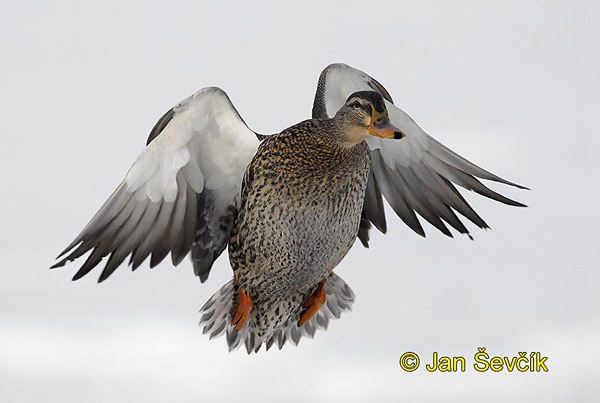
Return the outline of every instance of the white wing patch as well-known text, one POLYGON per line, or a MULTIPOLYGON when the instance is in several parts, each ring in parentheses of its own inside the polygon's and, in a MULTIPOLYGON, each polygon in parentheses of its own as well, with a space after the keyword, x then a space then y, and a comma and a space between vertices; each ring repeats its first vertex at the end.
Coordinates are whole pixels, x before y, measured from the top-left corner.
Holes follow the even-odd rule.
POLYGON ((254 155, 259 143, 257 135, 246 126, 224 92, 217 88, 204 88, 175 106, 172 115, 158 136, 154 137, 138 157, 126 175, 124 181, 76 239, 63 253, 81 245, 53 267, 62 266, 67 261, 76 259, 89 250, 94 250, 75 278, 85 275, 106 256, 110 258, 100 278, 101 281, 108 277, 130 253, 134 270, 148 255, 152 253, 151 267, 157 264, 171 251, 173 264, 179 263, 195 242, 196 230, 201 231, 206 255, 210 252, 210 264, 223 249, 227 239, 220 227, 219 220, 230 205, 237 206, 244 171, 254 155))

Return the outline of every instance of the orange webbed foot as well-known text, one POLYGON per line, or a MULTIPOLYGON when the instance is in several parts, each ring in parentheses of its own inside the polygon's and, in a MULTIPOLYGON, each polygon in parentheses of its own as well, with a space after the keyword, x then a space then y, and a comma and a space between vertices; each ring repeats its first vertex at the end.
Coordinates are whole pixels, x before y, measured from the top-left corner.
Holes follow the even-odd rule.
POLYGON ((302 326, 314 316, 319 310, 322 305, 326 302, 325 283, 323 283, 305 302, 303 307, 307 309, 303 312, 297 326, 302 326))
POLYGON ((240 331, 243 327, 252 309, 253 304, 251 299, 249 295, 240 287, 238 293, 238 300, 239 302, 237 308, 233 309, 232 314, 233 322, 236 331, 240 331))

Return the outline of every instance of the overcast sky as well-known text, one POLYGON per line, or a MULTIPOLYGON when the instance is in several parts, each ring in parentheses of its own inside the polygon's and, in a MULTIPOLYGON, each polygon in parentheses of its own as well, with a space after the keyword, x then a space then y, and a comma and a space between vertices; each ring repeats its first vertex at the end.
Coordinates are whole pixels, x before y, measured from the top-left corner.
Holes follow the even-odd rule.
POLYGON ((76 401, 272 401, 365 401, 369 398, 417 401, 589 401, 598 394, 597 368, 600 357, 600 308, 598 263, 599 183, 600 34, 597 2, 536 1, 468 2, 267 2, 251 5, 216 1, 154 4, 133 1, 108 3, 18 2, 3 5, 0 15, 0 89, 0 178, 2 197, 0 242, 2 279, 0 283, 0 401, 76 401), (250 128, 271 134, 309 117, 320 70, 332 62, 344 62, 367 72, 387 87, 396 102, 431 135, 470 160, 499 175, 532 188, 530 192, 499 186, 492 187, 531 206, 527 209, 511 208, 464 191, 464 195, 494 230, 482 231, 470 226, 475 240, 447 238, 425 223, 427 239, 420 238, 388 210, 388 235, 373 233, 369 251, 357 243, 336 271, 358 295, 353 311, 301 346, 249 356, 244 351, 228 354, 224 339, 208 340, 197 326, 199 307, 232 275, 225 255, 218 260, 208 282, 200 286, 187 260, 175 269, 167 260, 151 271, 146 264, 134 273, 122 266, 105 284, 96 284, 98 271, 73 284, 70 280, 78 265, 48 271, 55 257, 84 226, 125 175, 157 119, 174 104, 204 86, 223 87, 250 128), (478 347, 485 346, 490 355, 511 356, 536 350, 548 357, 549 373, 478 373, 470 367, 478 347), (404 351, 415 351, 428 363, 432 354, 464 356, 469 364, 465 373, 403 372, 397 362, 404 351))

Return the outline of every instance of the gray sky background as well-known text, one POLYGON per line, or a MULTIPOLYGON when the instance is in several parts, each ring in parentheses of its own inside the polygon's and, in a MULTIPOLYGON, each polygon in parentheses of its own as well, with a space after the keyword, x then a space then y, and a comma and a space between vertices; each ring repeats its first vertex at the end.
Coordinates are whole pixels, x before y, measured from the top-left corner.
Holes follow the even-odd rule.
POLYGON ((0 282, 0 401, 224 401, 320 401, 399 401, 591 401, 598 392, 600 313, 598 254, 600 55, 599 7, 597 2, 522 1, 484 2, 267 2, 254 4, 219 2, 127 2, 5 2, 0 13, 0 89, 0 172, 2 195, 0 246, 3 278, 0 282), (206 86, 222 86, 251 129, 271 134, 309 117, 318 75, 327 64, 341 61, 368 72, 386 86, 398 104, 430 134, 465 157, 499 175, 531 187, 531 192, 492 186, 531 206, 526 209, 511 208, 465 192, 467 198, 494 230, 485 232, 472 228, 475 240, 446 238, 426 223, 427 239, 419 238, 389 211, 387 236, 373 232, 371 250, 357 244, 336 270, 358 295, 353 312, 332 323, 329 330, 296 346, 248 357, 244 351, 228 354, 224 339, 208 341, 197 326, 199 307, 232 275, 225 255, 218 260, 207 284, 199 285, 187 260, 175 269, 167 260, 152 271, 145 265, 134 273, 122 266, 106 283, 96 285, 98 271, 72 284, 77 265, 53 271, 46 269, 112 192, 143 147, 148 132, 163 113, 181 99, 206 86), (483 345, 491 355, 514 356, 520 351, 539 351, 548 357, 549 373, 477 373, 471 366, 476 349, 483 345), (432 353, 464 356, 469 364, 466 373, 403 372, 397 362, 404 351, 415 351, 428 363, 432 353))

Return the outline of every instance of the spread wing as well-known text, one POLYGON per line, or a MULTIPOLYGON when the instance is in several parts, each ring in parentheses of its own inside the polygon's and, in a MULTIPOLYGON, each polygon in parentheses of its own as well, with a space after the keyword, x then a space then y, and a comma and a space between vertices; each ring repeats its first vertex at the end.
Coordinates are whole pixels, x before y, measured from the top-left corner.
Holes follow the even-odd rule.
POLYGON ((239 207, 240 189, 244 171, 254 155, 259 143, 259 136, 247 127, 224 92, 217 88, 205 88, 181 102, 163 116, 152 130, 146 147, 138 157, 119 186, 83 230, 59 257, 67 255, 52 267, 59 267, 92 251, 73 279, 78 279, 87 274, 107 256, 108 260, 99 278, 100 282, 110 276, 126 257, 130 256, 129 263, 134 270, 151 255, 150 266, 154 267, 170 253, 173 264, 179 264, 191 249, 195 273, 204 282, 214 261, 226 247, 230 228, 239 207))
POLYGON ((426 236, 417 214, 448 236, 453 237, 445 222, 462 234, 470 233, 455 213, 459 213, 481 228, 488 228, 486 222, 477 214, 456 189, 454 184, 505 204, 516 206, 525 206, 484 186, 477 178, 498 182, 520 188, 524 187, 501 178, 475 165, 446 147, 423 131, 407 114, 395 106, 389 93, 380 83, 365 73, 344 64, 334 64, 327 67, 320 76, 313 107, 313 118, 331 118, 353 92, 365 90, 377 91, 384 97, 391 122, 405 133, 406 137, 399 141, 389 140, 373 137, 366 140, 371 150, 372 168, 367 188, 360 227, 358 236, 362 243, 368 248, 368 232, 372 224, 382 232, 386 233, 386 224, 381 193, 397 215, 416 233, 426 236))

